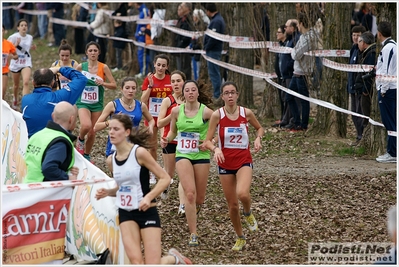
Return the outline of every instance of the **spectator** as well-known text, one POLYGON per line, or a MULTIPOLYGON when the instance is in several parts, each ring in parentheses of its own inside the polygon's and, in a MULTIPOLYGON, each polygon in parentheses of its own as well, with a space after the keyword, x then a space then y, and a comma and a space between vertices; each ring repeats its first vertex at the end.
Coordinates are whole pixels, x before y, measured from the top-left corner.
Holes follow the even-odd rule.
MULTIPOLYGON (((75 49, 75 54, 78 55, 84 55, 85 53, 85 42, 82 41, 85 40, 85 36, 86 28, 78 27, 74 27, 74 31, 75 49), (81 41, 75 41, 77 40, 83 40, 81 41)), ((73 7, 72 19, 79 22, 87 22, 89 14, 88 10, 82 6, 78 5, 80 4, 75 4, 74 9, 73 7)))
POLYGON ((239 205, 239 200, 242 204, 243 208, 243 214, 250 232, 258 231, 258 224, 251 209, 251 204, 250 187, 252 179, 252 159, 251 152, 249 147, 248 124, 252 125, 256 130, 256 137, 254 143, 254 151, 257 152, 262 148, 261 141, 264 134, 264 130, 251 110, 237 105, 239 94, 236 84, 232 82, 226 82, 221 86, 222 94, 222 98, 225 103, 224 107, 214 111, 209 122, 209 129, 206 136, 205 146, 214 152, 214 160, 218 166, 219 177, 228 206, 230 218, 237 236, 236 243, 231 249, 235 251, 241 251, 246 243, 246 239, 242 230, 239 205), (219 144, 211 142, 216 131, 219 144), (238 143, 234 140, 240 140, 238 143))
POLYGON ((376 12, 375 6, 371 3, 367 3, 366 6, 367 13, 365 13, 361 21, 361 25, 365 27, 366 29, 366 31, 371 31, 375 37, 376 33, 377 35, 377 19, 375 14, 376 12))
MULTIPOLYGON (((371 105, 373 93, 373 89, 374 77, 368 76, 364 72, 360 72, 356 74, 355 83, 355 87, 356 93, 361 96, 360 102, 361 108, 361 114, 369 117, 371 113, 371 105), (367 78, 363 78, 365 75, 367 78)), ((374 35, 370 31, 362 33, 358 40, 359 53, 357 61, 357 64, 369 65, 375 66, 376 62, 376 47, 374 35)), ((368 123, 368 119, 361 118, 361 134, 360 138, 361 140, 364 129, 368 123)))
MULTIPOLYGON (((149 72, 154 72, 154 69, 152 64, 154 60, 155 56, 155 50, 146 47, 154 44, 154 42, 151 36, 151 27, 152 27, 151 23, 150 23, 146 25, 145 34, 145 46, 146 46, 144 50, 145 58, 145 68, 146 74, 151 73, 149 72)), ((154 13, 154 6, 152 3, 149 8, 149 18, 153 18, 152 17, 154 13)))
MULTIPOLYGON (((63 24, 55 23, 53 21, 52 25, 55 43, 53 44, 51 43, 47 45, 52 46, 60 46, 62 39, 65 39, 66 34, 66 30, 64 25, 63 24)), ((46 3, 46 9, 48 10, 52 10, 52 17, 54 18, 63 19, 64 17, 64 4, 62 3, 46 3)))
MULTIPOLYGON (((72 51, 72 47, 68 44, 67 40, 63 39, 60 46, 58 50, 59 58, 59 59, 52 63, 51 67, 63 67, 63 66, 67 67, 71 67, 75 69, 77 68, 79 64, 76 60, 72 59, 71 60, 72 51)), ((58 73, 58 80, 59 78, 61 88, 67 85, 70 80, 58 73)), ((57 84, 57 86, 57 91, 59 88, 57 84)))
POLYGON ((94 131, 93 126, 100 116, 104 107, 104 94, 105 88, 113 90, 116 89, 116 82, 108 66, 98 60, 99 56, 102 52, 98 43, 94 42, 89 42, 86 46, 86 54, 89 60, 78 65, 77 70, 82 71, 86 77, 88 77, 86 86, 81 96, 76 103, 78 110, 80 122, 80 126, 79 135, 76 144, 76 148, 88 161, 92 162, 90 155, 95 139, 96 134, 94 131), (85 141, 86 134, 88 139, 85 141))
POLYGON ((33 37, 27 33, 28 29, 28 23, 26 19, 22 19, 17 22, 17 32, 8 37, 8 41, 12 42, 17 49, 18 59, 11 59, 9 68, 12 73, 13 83, 14 83, 13 88, 14 96, 12 106, 13 109, 18 109, 19 88, 20 82, 20 78, 22 75, 23 84, 22 97, 30 92, 30 88, 29 84, 31 76, 32 60, 30 53, 30 49, 36 49, 36 47, 33 43, 33 37))
POLYGON ((9 7, 13 7, 13 4, 15 3, 11 3, 3 2, 2 4, 3 8, 2 13, 2 22, 6 30, 9 30, 13 29, 14 25, 14 12, 13 8, 6 8, 9 7))
MULTIPOLYGON (((280 69, 282 80, 282 86, 289 88, 292 79, 294 67, 294 61, 290 54, 282 53, 279 59, 281 64, 280 65, 280 69)), ((298 23, 296 19, 288 19, 285 25, 285 32, 287 39, 286 46, 284 47, 294 48, 298 41, 301 35, 298 29, 298 23)), ((292 116, 287 100, 289 94, 285 94, 285 104, 287 108, 280 123, 276 122, 275 127, 282 127, 288 129, 294 127, 292 116)), ((300 101, 296 99, 298 107, 300 107, 300 101)))
POLYGON ((115 114, 109 122, 111 141, 117 151, 112 155, 113 175, 117 186, 111 189, 101 188, 96 191, 95 198, 98 200, 107 196, 116 197, 116 206, 118 207, 119 221, 122 240, 126 254, 132 264, 192 264, 191 260, 183 256, 175 249, 169 250, 169 255, 161 258, 161 224, 159 215, 157 209, 155 199, 169 185, 171 178, 163 168, 156 162, 147 149, 154 145, 150 143, 150 136, 146 130, 133 130, 133 125, 130 116, 123 114, 115 114), (159 179, 157 184, 151 189, 149 183, 149 171, 154 172, 159 179), (144 259, 141 250, 142 245, 144 249, 144 259), (125 201, 125 199, 131 199, 131 201, 125 201))
MULTIPOLYGON (((38 27, 39 35, 41 40, 44 40, 46 36, 48 27, 48 19, 47 14, 39 14, 37 17, 38 23, 38 27)), ((36 6, 37 10, 41 11, 45 11, 46 9, 46 4, 43 2, 39 2, 41 3, 36 3, 36 6)), ((79 39, 74 39, 77 40, 79 39)))
MULTIPOLYGON (((364 16, 367 12, 367 3, 356 3, 356 7, 355 9, 352 13, 351 25, 352 29, 354 26, 361 26, 361 23, 364 16), (360 6, 357 8, 358 4, 360 6)), ((353 38, 351 38, 352 40, 353 42, 353 38)))
MULTIPOLYGON (((289 88, 294 91, 304 96, 309 97, 309 93, 307 80, 313 72, 313 67, 314 63, 312 57, 304 55, 305 52, 313 51, 317 49, 318 41, 317 35, 314 30, 310 25, 314 25, 306 14, 302 12, 298 14, 298 27, 301 34, 298 42, 295 46, 291 53, 291 56, 294 60, 294 70, 292 79, 289 88)), ((299 110, 294 96, 290 94, 287 94, 287 101, 294 119, 294 125, 290 130, 294 132, 297 131, 307 131, 309 121, 310 105, 307 100, 300 99, 301 105, 301 110, 299 110)))
MULTIPOLYGON (((95 20, 96 12, 95 12, 97 9, 97 4, 95 3, 89 3, 88 6, 89 6, 88 15, 88 20, 89 24, 93 22, 95 20), (91 10, 92 12, 89 11, 91 10)), ((92 31, 89 31, 89 33, 87 39, 86 45, 90 42, 94 42, 96 41, 96 37, 94 35, 92 31)), ((86 58, 83 60, 87 60, 87 56, 86 58)))
POLYGON ((210 153, 200 140, 205 140, 210 118, 213 111, 205 105, 212 101, 206 94, 206 88, 201 88, 195 81, 189 80, 183 84, 183 90, 185 102, 179 106, 174 107, 171 112, 170 130, 167 137, 162 137, 161 142, 161 147, 164 148, 177 136, 176 163, 176 170, 182 184, 185 195, 185 213, 190 233, 188 246, 199 246, 199 237, 197 231, 197 217, 200 211, 205 198, 207 184, 210 166, 210 153))
POLYGON ((89 24, 90 29, 93 33, 95 36, 95 41, 99 44, 101 52, 99 56, 98 61, 102 63, 106 63, 106 57, 108 41, 107 38, 97 36, 102 35, 106 36, 110 34, 110 19, 107 13, 105 12, 110 9, 109 8, 107 3, 98 2, 97 5, 97 12, 94 21, 89 24))
MULTIPOLYGON (((225 34, 225 23, 223 18, 217 10, 215 3, 206 3, 205 8, 207 16, 210 18, 210 23, 208 29, 217 33, 221 34, 225 34)), ((214 104, 222 106, 222 100, 220 99, 220 95, 221 75, 219 66, 208 61, 207 63, 208 73, 210 79, 212 84, 213 90, 213 98, 214 104)), ((221 58, 223 46, 223 42, 213 38, 205 34, 204 41, 204 49, 207 56, 216 60, 220 60, 221 58)))
POLYGON ((2 45, 2 99, 5 100, 6 93, 8 90, 8 83, 9 63, 10 59, 18 59, 18 55, 16 51, 16 49, 12 42, 8 41, 9 40, 4 39, 4 35, 6 32, 4 25, 2 25, 2 34, 3 38, 2 45))
MULTIPOLYGON (((397 81, 390 82, 376 78, 376 86, 378 93, 378 102, 379 104, 382 122, 388 132, 388 136, 387 151, 384 155, 380 156, 376 159, 379 162, 396 162, 397 148, 397 139, 396 135, 397 125, 397 81), (395 136, 390 134, 390 132, 394 132, 395 136)), ((377 37, 383 46, 378 58, 376 68, 376 75, 390 75, 397 76, 397 47, 396 42, 392 40, 391 36, 392 32, 392 28, 390 22, 379 22, 377 37)))
MULTIPOLYGON (((129 62, 133 62, 137 64, 129 64, 130 68, 128 73, 134 73, 134 74, 138 73, 139 66, 138 62, 136 62, 137 49, 136 45, 132 42, 129 42, 129 47, 128 45, 129 53, 129 62)), ((137 25, 136 21, 130 21, 126 23, 126 33, 129 39, 133 40, 135 35, 137 25)), ((129 2, 128 5, 127 15, 130 16, 134 16, 139 15, 139 12, 137 8, 136 9, 136 4, 132 2, 129 2)))
POLYGON ((21 108, 22 110, 22 116, 26 123, 29 138, 35 133, 44 128, 48 120, 51 120, 51 114, 54 108, 54 104, 64 101, 74 105, 84 89, 87 79, 81 72, 69 67, 54 67, 49 69, 45 68, 36 70, 33 74, 33 83, 34 89, 32 93, 24 96, 23 95, 21 108), (59 73, 71 81, 67 86, 57 91, 53 91, 52 88, 55 88, 55 82, 54 75, 59 73))
MULTIPOLYGON (((123 60, 122 53, 126 46, 126 42, 113 40, 113 46, 115 50, 116 58, 117 63, 115 68, 112 69, 112 71, 116 71, 122 69, 123 65, 123 60)), ((115 37, 124 38, 128 38, 126 28, 126 22, 114 19, 113 23, 114 29, 114 35, 115 37)), ((127 16, 128 10, 128 3, 120 3, 118 7, 112 14, 112 16, 120 16, 124 17, 127 16)))
MULTIPOLYGON (((121 113, 129 115, 132 121, 134 128, 139 128, 141 120, 143 116, 149 123, 148 131, 151 135, 153 133, 153 129, 155 122, 150 113, 146 104, 140 101, 135 99, 136 91, 137 93, 138 85, 136 79, 132 77, 127 77, 122 80, 121 89, 122 93, 122 97, 109 102, 108 102, 94 126, 94 131, 97 132, 106 128, 109 126, 109 121, 112 115, 121 113)), ((106 162, 108 166, 110 171, 112 172, 112 155, 115 151, 115 147, 111 143, 109 136, 108 137, 105 154, 106 158, 106 162)))
MULTIPOLYGON (((355 87, 355 79, 358 73, 353 72, 349 72, 348 75, 347 91, 348 91, 350 98, 350 103, 351 111, 362 115, 361 104, 361 94, 357 93, 355 87)), ((353 44, 350 51, 349 64, 357 64, 357 62, 359 51, 358 41, 361 34, 367 30, 362 26, 356 26, 352 28, 352 40, 353 44)), ((355 141, 350 145, 357 146, 362 138, 362 118, 352 115, 352 120, 354 124, 356 131, 357 136, 355 141)))
MULTIPOLYGON (((288 106, 286 102, 285 101, 285 94, 287 94, 283 91, 278 89, 278 93, 280 102, 281 112, 281 119, 274 124, 273 127, 281 127, 287 125, 288 123, 283 121, 284 115, 286 112, 288 106)), ((275 53, 274 69, 278 78, 278 82, 281 86, 283 81, 280 69, 280 67, 282 63, 281 58, 282 54, 278 53, 275 53)), ((278 28, 276 33, 277 39, 278 42, 281 47, 285 47, 287 42, 287 39, 285 33, 285 25, 283 24, 278 28)))
POLYGON ((36 133, 29 139, 25 156, 25 160, 27 168, 27 173, 24 180, 24 184, 29 183, 46 182, 62 180, 76 180, 80 170, 74 166, 75 161, 74 154, 74 148, 73 141, 77 138, 71 132, 75 129, 77 118, 77 111, 76 107, 65 101, 61 101, 55 105, 54 110, 51 115, 52 119, 48 121, 46 127, 36 133))
MULTIPOLYGON (((144 64, 145 58, 144 47, 139 46, 138 48, 137 46, 137 57, 139 64, 139 72, 136 76, 136 78, 142 78, 145 74, 146 73, 144 64)), ((136 28, 135 37, 136 41, 145 44, 145 34, 146 24, 137 24, 136 28)), ((149 11, 144 3, 135 3, 136 7, 139 11, 139 19, 144 19, 149 17, 150 16, 149 11)))
MULTIPOLYGON (((111 70, 113 71, 117 71, 123 68, 123 62, 122 53, 126 46, 126 42, 124 41, 113 40, 113 47, 115 50, 117 64, 115 68, 111 70)), ((124 25, 123 25, 122 21, 115 19, 113 23, 114 23, 114 36, 120 38, 127 38, 127 37, 124 25)))
MULTIPOLYGON (((201 9, 194 9, 193 14, 193 20, 195 31, 201 32, 205 31, 208 26, 210 22, 209 18, 206 16, 205 12, 201 9)), ((192 57, 192 67, 194 76, 194 80, 198 80, 199 79, 201 63, 201 54, 194 54, 192 57)), ((196 50, 201 50, 202 48, 202 44, 203 40, 198 38, 199 37, 193 37, 191 41, 191 49, 196 50)))
POLYGON ((390 249, 390 254, 385 257, 384 256, 384 260, 381 260, 374 263, 379 265, 381 264, 385 264, 396 265, 397 263, 397 247, 396 249, 397 243, 397 208, 396 206, 392 206, 387 213, 387 227, 388 233, 391 239, 394 244, 394 247, 390 249))
MULTIPOLYGON (((193 31, 192 8, 192 3, 182 2, 178 7, 177 13, 179 18, 175 28, 177 28, 188 31, 193 31)), ((180 53, 176 55, 177 69, 184 72, 186 76, 187 80, 191 80, 192 73, 191 62, 191 54, 187 53, 180 53)), ((174 46, 180 48, 188 48, 191 42, 191 38, 179 34, 175 34, 174 46)))

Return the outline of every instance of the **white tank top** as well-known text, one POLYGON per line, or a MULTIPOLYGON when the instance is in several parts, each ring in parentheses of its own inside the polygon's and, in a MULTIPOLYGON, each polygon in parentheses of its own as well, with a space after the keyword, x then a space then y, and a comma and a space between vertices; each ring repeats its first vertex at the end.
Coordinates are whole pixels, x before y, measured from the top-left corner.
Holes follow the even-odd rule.
POLYGON ((115 159, 116 151, 112 156, 113 172, 113 176, 119 188, 116 194, 116 206, 122 209, 129 210, 127 211, 138 209, 139 204, 145 195, 150 191, 149 176, 149 170, 145 167, 141 166, 138 162, 136 156, 136 151, 139 146, 136 144, 132 148, 128 157, 122 164, 123 165, 118 165, 115 159))

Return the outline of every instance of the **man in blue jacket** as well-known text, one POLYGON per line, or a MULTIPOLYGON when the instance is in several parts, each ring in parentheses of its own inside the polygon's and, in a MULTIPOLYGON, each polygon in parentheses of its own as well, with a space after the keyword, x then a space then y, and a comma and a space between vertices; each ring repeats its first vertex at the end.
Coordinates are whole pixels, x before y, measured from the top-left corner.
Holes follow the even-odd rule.
MULTIPOLYGON (((217 10, 215 3, 207 3, 205 6, 206 14, 210 19, 210 23, 208 29, 221 34, 225 34, 225 22, 223 18, 217 10)), ((204 49, 206 52, 206 56, 210 57, 219 61, 221 58, 223 46, 223 42, 213 38, 205 34, 204 41, 204 49)), ((220 96, 221 78, 220 70, 219 66, 210 62, 207 62, 208 74, 212 84, 213 90, 213 97, 217 102, 220 96)))
POLYGON ((22 101, 21 105, 23 118, 26 123, 28 131, 28 139, 35 133, 46 127, 47 121, 52 120, 51 116, 55 105, 60 102, 65 101, 73 105, 74 105, 82 93, 88 79, 80 72, 70 67, 53 67, 52 69, 44 68, 37 70, 33 73, 33 82, 34 88, 33 92, 22 97, 22 101), (66 86, 59 90, 55 91, 51 88, 56 88, 55 74, 59 73, 71 81, 66 86))

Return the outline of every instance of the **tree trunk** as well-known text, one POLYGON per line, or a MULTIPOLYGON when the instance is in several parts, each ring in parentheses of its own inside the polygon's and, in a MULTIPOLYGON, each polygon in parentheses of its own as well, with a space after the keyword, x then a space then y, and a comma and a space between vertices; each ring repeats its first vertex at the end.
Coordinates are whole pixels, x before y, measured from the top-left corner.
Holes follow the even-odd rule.
MULTIPOLYGON (((225 20, 226 26, 226 34, 233 36, 242 36, 244 32, 248 33, 253 32, 253 21, 246 18, 253 17, 253 3, 232 3, 228 4, 219 5, 219 9, 225 20)), ((253 79, 251 76, 245 75, 232 71, 228 71, 222 68, 221 69, 221 73, 223 80, 234 81, 237 85, 240 93, 239 104, 248 107, 253 107, 253 79)), ((228 63, 250 69, 253 69, 254 65, 254 54, 253 49, 241 49, 229 48, 228 53, 228 63)), ((226 61, 226 55, 221 58, 226 61)))
MULTIPOLYGON (((326 3, 325 8, 325 14, 331 14, 330 16, 326 16, 326 20, 324 24, 323 39, 324 49, 332 49, 343 48, 350 49, 351 43, 349 38, 350 34, 350 24, 348 23, 343 26, 342 21, 351 21, 351 12, 353 8, 353 3, 326 3)), ((348 109, 348 94, 346 89, 347 83, 347 74, 344 72, 323 67, 323 74, 321 88, 320 92, 322 100, 335 104, 337 106, 348 109)), ((347 131, 347 114, 334 111, 330 109, 319 106, 317 106, 317 114, 310 130, 312 134, 319 134, 326 135, 331 133, 340 137, 346 137, 347 131)), ((346 58, 327 58, 336 62, 347 63, 348 59, 346 58)))

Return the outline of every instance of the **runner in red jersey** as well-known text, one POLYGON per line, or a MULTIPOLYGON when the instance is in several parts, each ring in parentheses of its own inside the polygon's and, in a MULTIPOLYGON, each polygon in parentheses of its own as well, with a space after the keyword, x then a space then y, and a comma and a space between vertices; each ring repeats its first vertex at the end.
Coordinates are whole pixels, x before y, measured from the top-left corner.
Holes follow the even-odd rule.
MULTIPOLYGON (((157 142, 157 135, 158 129, 157 125, 158 117, 160 111, 162 100, 172 93, 172 88, 170 80, 170 75, 168 70, 169 64, 169 57, 164 54, 160 54, 155 57, 154 62, 154 67, 155 73, 149 73, 143 82, 142 89, 143 92, 141 98, 142 103, 146 103, 153 118, 154 118, 156 127, 154 127, 151 141, 156 144, 157 142)), ((157 160, 157 146, 155 146, 150 149, 150 152, 154 159, 157 160)), ((148 126, 148 122, 146 120, 144 125, 148 126)), ((161 134, 162 137, 162 131, 161 134)))
POLYGON ((212 114, 206 139, 206 147, 214 152, 214 160, 218 163, 219 177, 229 209, 229 215, 236 233, 238 237, 232 250, 238 251, 242 250, 246 243, 246 239, 243 233, 240 216, 238 199, 242 202, 244 216, 250 232, 258 231, 258 226, 257 221, 251 211, 251 204, 250 187, 252 179, 252 159, 249 147, 248 123, 252 125, 257 131, 257 135, 254 144, 255 152, 259 151, 261 147, 261 141, 264 131, 254 114, 250 109, 238 106, 237 101, 239 94, 236 84, 232 82, 225 82, 221 88, 221 95, 224 102, 225 106, 217 110, 212 114), (212 142, 216 129, 218 133, 218 145, 212 142))

